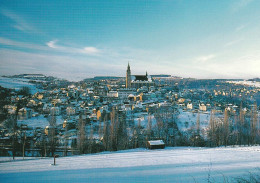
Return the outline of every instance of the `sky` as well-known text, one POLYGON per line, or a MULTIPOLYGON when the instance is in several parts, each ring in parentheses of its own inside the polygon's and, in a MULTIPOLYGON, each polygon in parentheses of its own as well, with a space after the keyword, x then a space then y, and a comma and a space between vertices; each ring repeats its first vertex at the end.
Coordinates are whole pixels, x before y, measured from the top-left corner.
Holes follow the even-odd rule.
POLYGON ((223 78, 232 79, 241 78, 246 79, 260 76, 260 0, 220 0, 216 1, 208 0, 201 1, 191 0, 130 0, 126 1, 100 0, 79 0, 75 1, 67 0, 0 0, 0 75, 9 75, 29 73, 38 73, 76 81, 95 76, 125 76, 128 62, 130 63, 132 74, 145 74, 146 70, 150 74, 169 74, 175 76, 207 79, 223 78))

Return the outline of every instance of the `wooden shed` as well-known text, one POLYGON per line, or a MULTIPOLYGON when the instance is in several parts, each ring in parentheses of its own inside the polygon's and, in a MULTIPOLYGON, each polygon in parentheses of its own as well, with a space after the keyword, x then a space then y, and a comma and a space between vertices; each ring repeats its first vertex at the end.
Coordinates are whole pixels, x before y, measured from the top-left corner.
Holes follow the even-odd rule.
POLYGON ((164 144, 163 140, 151 140, 153 141, 148 141, 147 143, 147 147, 150 149, 164 149, 165 147, 165 142, 164 144))

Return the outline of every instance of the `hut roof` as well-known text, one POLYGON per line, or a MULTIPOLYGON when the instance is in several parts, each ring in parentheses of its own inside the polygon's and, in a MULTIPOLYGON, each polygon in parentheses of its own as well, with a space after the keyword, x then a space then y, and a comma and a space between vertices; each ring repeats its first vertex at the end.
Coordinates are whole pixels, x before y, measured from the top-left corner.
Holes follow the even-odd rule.
POLYGON ((162 141, 164 140, 155 140, 151 141, 149 141, 147 142, 151 145, 164 145, 166 144, 162 141))

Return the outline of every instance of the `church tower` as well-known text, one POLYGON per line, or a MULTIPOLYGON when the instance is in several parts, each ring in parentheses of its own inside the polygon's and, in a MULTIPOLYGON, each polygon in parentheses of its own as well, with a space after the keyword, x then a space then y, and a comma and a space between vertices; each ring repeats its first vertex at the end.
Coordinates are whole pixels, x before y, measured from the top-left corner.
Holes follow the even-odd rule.
POLYGON ((131 72, 129 62, 128 64, 126 74, 126 88, 131 88, 131 72))

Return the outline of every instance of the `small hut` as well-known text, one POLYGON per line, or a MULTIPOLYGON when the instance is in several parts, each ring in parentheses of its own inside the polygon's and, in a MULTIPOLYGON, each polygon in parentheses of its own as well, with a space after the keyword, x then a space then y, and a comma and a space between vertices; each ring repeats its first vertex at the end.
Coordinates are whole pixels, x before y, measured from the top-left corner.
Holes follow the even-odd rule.
POLYGON ((164 149, 165 147, 165 142, 164 144, 163 140, 151 140, 153 141, 148 141, 147 143, 147 147, 150 149, 164 149))

